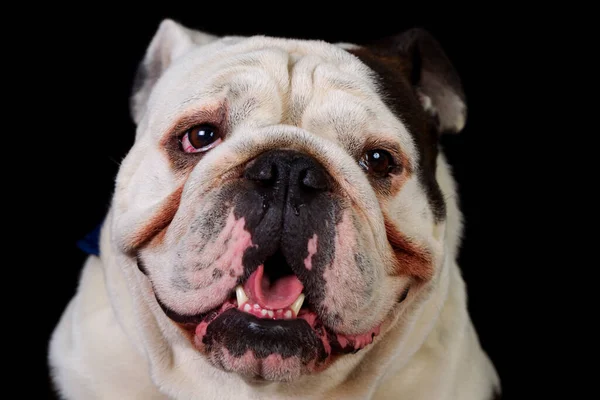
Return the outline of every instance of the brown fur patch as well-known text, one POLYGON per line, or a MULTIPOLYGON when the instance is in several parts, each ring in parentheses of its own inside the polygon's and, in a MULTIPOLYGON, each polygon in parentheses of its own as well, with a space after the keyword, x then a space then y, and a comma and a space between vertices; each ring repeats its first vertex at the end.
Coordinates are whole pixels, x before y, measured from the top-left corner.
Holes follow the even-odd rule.
POLYGON ((413 243, 403 234, 396 228, 387 215, 385 215, 384 219, 387 237, 390 244, 393 250, 396 263, 395 270, 398 275, 409 275, 423 281, 429 280, 433 277, 434 269, 430 254, 425 250, 413 243))
POLYGON ((136 251, 150 242, 156 244, 162 240, 166 232, 165 230, 173 219, 175 214, 179 207, 180 202, 183 189, 183 186, 181 186, 167 197, 160 209, 145 225, 134 234, 130 244, 131 251, 136 251))
POLYGON ((166 237, 166 229, 162 229, 153 237, 149 240, 148 245, 149 246, 156 246, 160 245, 164 240, 165 235, 166 237))

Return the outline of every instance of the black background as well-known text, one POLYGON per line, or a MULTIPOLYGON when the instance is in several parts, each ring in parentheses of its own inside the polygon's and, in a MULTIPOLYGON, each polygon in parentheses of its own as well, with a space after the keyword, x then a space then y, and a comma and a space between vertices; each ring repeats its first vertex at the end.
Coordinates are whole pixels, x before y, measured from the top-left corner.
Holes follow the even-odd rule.
POLYGON ((36 186, 51 182, 51 189, 36 193, 37 226, 43 226, 44 234, 37 247, 50 260, 50 267, 38 270, 44 309, 36 323, 36 337, 43 336, 35 367, 40 367, 44 388, 48 385, 45 357, 47 339, 76 287, 78 275, 85 256, 74 244, 101 221, 108 207, 119 162, 133 142, 135 128, 129 114, 129 97, 135 70, 162 18, 170 17, 188 26, 217 34, 261 34, 359 43, 397 33, 415 26, 427 29, 439 40, 461 77, 466 94, 469 113, 466 127, 461 134, 444 137, 442 143, 454 171, 465 219, 465 234, 459 262, 468 288, 469 310, 483 346, 495 364, 501 378, 506 398, 525 398, 524 393, 536 385, 529 371, 536 363, 531 345, 532 331, 523 324, 533 306, 523 289, 524 269, 533 263, 534 256, 525 251, 524 242, 536 231, 535 202, 527 193, 535 184, 536 162, 534 149, 526 140, 531 134, 523 101, 523 78, 537 61, 535 23, 520 20, 519 13, 501 9, 429 10, 425 13, 394 10, 370 2, 359 9, 326 11, 309 6, 247 4, 240 6, 225 3, 182 7, 159 11, 143 9, 131 11, 98 7, 56 11, 37 27, 37 37, 21 50, 33 58, 25 68, 33 68, 38 84, 27 100, 40 106, 41 123, 20 144, 31 149, 45 148, 44 167, 35 171, 36 186), (52 141, 40 142, 41 135, 52 135, 52 141))

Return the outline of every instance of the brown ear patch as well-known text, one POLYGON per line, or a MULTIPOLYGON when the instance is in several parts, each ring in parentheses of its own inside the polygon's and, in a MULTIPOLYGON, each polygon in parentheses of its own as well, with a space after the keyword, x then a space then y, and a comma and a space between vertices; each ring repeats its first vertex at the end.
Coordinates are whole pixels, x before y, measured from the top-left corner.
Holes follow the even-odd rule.
POLYGON ((151 241, 154 245, 160 243, 164 238, 167 228, 173 219, 179 207, 183 189, 182 185, 166 198, 163 204, 153 217, 134 234, 129 247, 132 252, 136 252, 142 247, 146 245, 151 241))
POLYGON ((380 92, 387 106, 404 124, 411 135, 419 155, 419 161, 415 169, 419 180, 424 188, 436 222, 443 220, 446 215, 446 208, 443 196, 435 177, 437 162, 439 139, 435 120, 424 111, 416 92, 409 82, 411 72, 410 65, 402 56, 375 49, 366 48, 351 49, 349 52, 357 57, 374 72, 375 76, 378 80, 380 92))
POLYGON ((394 270, 397 275, 406 275, 411 276, 419 280, 424 281, 432 279, 434 270, 430 254, 425 250, 420 248, 409 240, 405 235, 400 232, 390 220, 386 214, 384 219, 387 237, 394 253, 395 263, 396 264, 394 270))

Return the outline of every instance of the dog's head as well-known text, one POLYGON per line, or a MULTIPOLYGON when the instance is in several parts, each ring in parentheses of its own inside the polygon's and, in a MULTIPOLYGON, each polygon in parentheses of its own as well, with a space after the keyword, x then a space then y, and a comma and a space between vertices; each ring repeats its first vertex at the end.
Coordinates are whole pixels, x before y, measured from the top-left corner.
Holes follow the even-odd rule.
POLYGON ((410 302, 435 282, 445 256, 447 206, 439 182, 438 138, 443 131, 461 131, 467 114, 459 78, 437 42, 425 32, 416 29, 370 47, 263 37, 217 37, 187 29, 168 19, 161 24, 140 67, 131 103, 133 117, 138 126, 134 145, 119 170, 114 198, 111 236, 118 251, 137 263, 136 274, 148 285, 140 290, 165 332, 176 332, 180 344, 202 354, 216 367, 248 377, 270 380, 287 380, 323 370, 336 359, 370 346, 392 326, 410 302))

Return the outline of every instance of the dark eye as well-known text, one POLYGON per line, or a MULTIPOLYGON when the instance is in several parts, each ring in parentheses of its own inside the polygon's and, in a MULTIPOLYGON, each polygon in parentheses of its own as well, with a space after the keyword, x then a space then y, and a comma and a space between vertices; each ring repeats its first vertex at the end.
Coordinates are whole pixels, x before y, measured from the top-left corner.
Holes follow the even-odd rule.
POLYGON ((380 177, 386 177, 396 166, 394 160, 390 153, 384 150, 377 149, 365 152, 359 161, 359 165, 368 173, 380 177))
POLYGON ((184 151, 190 153, 205 152, 217 146, 222 140, 219 130, 214 126, 206 124, 198 125, 188 130, 181 139, 181 144, 184 151))

